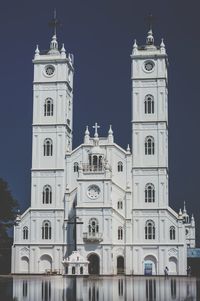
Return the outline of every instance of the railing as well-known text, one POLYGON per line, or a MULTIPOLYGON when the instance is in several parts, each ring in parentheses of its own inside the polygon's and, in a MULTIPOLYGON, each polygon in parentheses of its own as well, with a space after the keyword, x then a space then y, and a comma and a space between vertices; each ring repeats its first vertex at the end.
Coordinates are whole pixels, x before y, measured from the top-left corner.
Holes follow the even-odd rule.
POLYGON ((96 165, 86 164, 82 164, 83 172, 92 173, 103 173, 105 169, 105 165, 101 164, 102 165, 96 165))
POLYGON ((83 233, 83 240, 86 242, 101 242, 103 240, 102 235, 102 233, 83 233))

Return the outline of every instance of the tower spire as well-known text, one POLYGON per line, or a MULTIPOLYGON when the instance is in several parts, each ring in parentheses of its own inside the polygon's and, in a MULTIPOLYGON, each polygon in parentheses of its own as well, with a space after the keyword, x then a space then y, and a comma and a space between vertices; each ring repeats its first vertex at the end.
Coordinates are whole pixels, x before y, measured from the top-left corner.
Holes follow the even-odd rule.
POLYGON ((150 15, 147 17, 148 26, 149 30, 147 35, 146 42, 147 45, 152 45, 154 44, 154 40, 152 26, 153 28, 153 22, 155 19, 152 14, 148 14, 150 15))
POLYGON ((54 9, 54 15, 53 19, 49 22, 49 26, 52 27, 53 27, 53 34, 52 39, 50 45, 50 51, 51 53, 55 51, 57 52, 58 50, 58 44, 56 35, 57 29, 57 28, 60 24, 60 23, 56 16, 56 9, 54 9))

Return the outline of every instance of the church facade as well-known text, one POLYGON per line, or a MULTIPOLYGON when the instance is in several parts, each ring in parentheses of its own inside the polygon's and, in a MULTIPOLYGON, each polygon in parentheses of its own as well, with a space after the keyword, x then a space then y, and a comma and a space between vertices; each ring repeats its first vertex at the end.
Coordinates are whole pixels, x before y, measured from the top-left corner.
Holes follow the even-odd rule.
MULTIPOLYGON (((86 127, 83 143, 75 149, 72 148, 73 100, 73 56, 66 52, 63 44, 60 50, 55 33, 53 36, 49 51, 42 53, 37 46, 34 59, 32 149, 31 190, 31 205, 22 215, 18 215, 14 229, 14 241, 12 249, 12 273, 38 274, 51 273, 68 274, 68 263, 73 254, 80 254, 82 266, 79 271, 72 271, 72 273, 83 274, 84 264, 89 264, 89 274, 114 275, 121 273, 128 275, 163 275, 166 265, 170 274, 185 275, 187 267, 187 247, 195 247, 195 226, 194 217, 189 218, 184 205, 184 210, 177 213, 169 206, 168 185, 168 82, 167 73, 168 61, 164 42, 155 47, 152 30, 149 30, 144 47, 134 42, 131 58, 132 64, 131 78, 132 84, 132 147, 124 149, 115 143, 112 127, 109 127, 107 137, 99 137, 97 123, 91 128, 86 127)), ((79 261, 78 255, 75 261, 79 261)))

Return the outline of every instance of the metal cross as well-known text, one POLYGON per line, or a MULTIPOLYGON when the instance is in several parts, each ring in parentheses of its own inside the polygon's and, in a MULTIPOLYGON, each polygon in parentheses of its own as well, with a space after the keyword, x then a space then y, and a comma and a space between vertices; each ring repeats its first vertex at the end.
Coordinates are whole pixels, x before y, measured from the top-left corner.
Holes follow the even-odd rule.
POLYGON ((99 128, 101 127, 97 125, 99 124, 95 123, 96 124, 92 127, 95 129, 95 137, 98 137, 98 131, 97 133, 98 128, 99 128))
POLYGON ((56 9, 54 9, 54 15, 53 19, 49 22, 49 26, 52 27, 53 27, 54 31, 54 35, 56 35, 56 28, 61 25, 60 21, 57 19, 56 14, 56 9))
POLYGON ((73 221, 68 221, 68 224, 74 224, 74 243, 75 251, 77 251, 77 237, 76 239, 77 235, 77 224, 83 224, 83 222, 79 222, 77 221, 78 217, 76 216, 73 221))
POLYGON ((154 21, 155 21, 155 16, 154 18, 152 14, 148 14, 150 15, 146 17, 147 22, 148 24, 149 30, 152 30, 152 26, 154 21))

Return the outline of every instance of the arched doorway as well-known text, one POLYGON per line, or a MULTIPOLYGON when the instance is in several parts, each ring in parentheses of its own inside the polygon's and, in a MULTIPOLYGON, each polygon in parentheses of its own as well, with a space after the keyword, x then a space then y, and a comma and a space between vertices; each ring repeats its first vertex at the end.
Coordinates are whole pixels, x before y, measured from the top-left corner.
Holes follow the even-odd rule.
POLYGON ((42 255, 40 259, 40 267, 39 271, 40 273, 44 273, 51 272, 52 268, 52 259, 49 255, 45 254, 46 255, 42 255))
POLYGON ((21 259, 21 269, 22 273, 28 273, 29 271, 29 258, 25 256, 24 255, 21 259))
POLYGON ((99 256, 96 254, 92 254, 88 256, 89 265, 88 270, 89 270, 89 274, 94 274, 99 275, 100 271, 100 263, 99 256))
POLYGON ((177 259, 174 257, 170 257, 169 260, 169 274, 177 275, 177 259))
POLYGON ((157 262, 156 258, 152 255, 148 255, 150 256, 146 256, 144 259, 144 275, 156 275, 157 273, 157 262))
POLYGON ((117 259, 117 274, 124 274, 124 257, 122 256, 118 256, 117 259))

